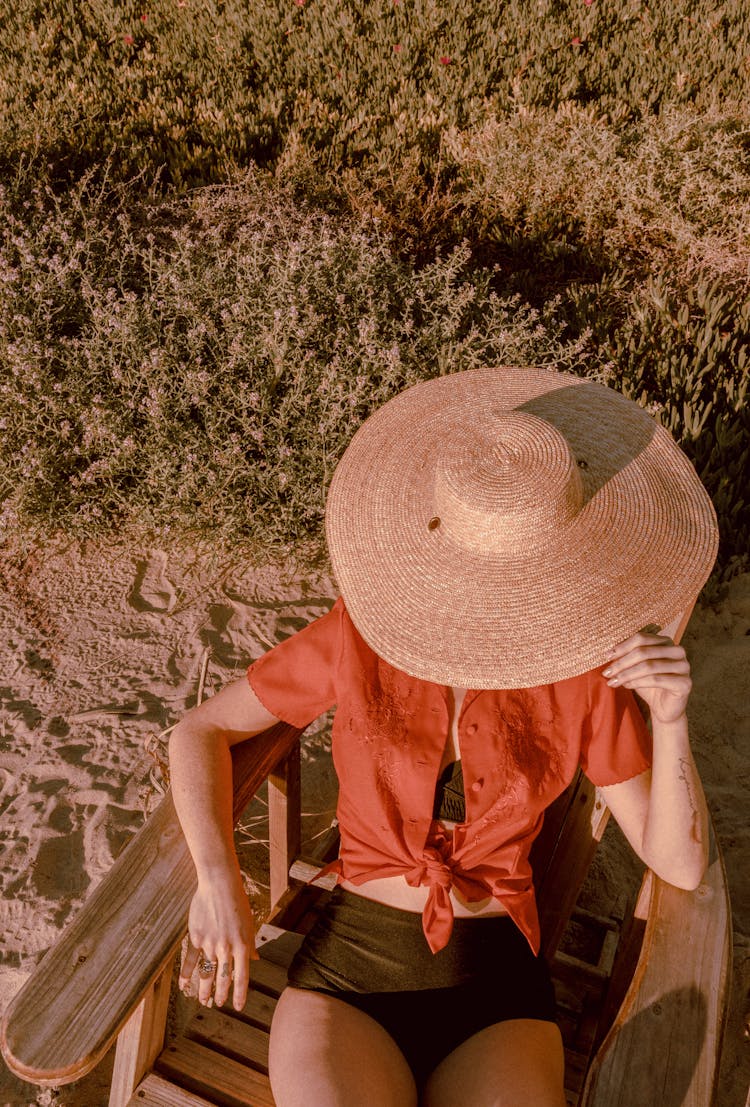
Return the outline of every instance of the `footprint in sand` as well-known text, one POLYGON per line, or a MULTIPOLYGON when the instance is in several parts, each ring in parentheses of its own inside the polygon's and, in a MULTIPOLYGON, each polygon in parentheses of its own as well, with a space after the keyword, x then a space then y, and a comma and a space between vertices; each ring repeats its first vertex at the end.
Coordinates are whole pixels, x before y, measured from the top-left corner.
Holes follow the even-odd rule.
POLYGON ((90 883, 90 877, 85 868, 84 861, 84 829, 80 828, 68 834, 48 837, 40 842, 35 859, 31 866, 30 875, 32 888, 40 897, 58 901, 64 897, 79 897, 84 894, 90 883))
POLYGON ((237 613, 232 606, 216 603, 209 604, 206 621, 199 629, 199 638, 203 646, 209 647, 214 662, 223 668, 234 669, 246 663, 246 647, 237 618, 237 613))
POLYGON ((138 611, 150 611, 171 614, 177 604, 177 595, 175 587, 166 575, 167 555, 162 550, 151 556, 147 561, 138 561, 136 565, 136 575, 133 587, 128 597, 128 603, 138 611))

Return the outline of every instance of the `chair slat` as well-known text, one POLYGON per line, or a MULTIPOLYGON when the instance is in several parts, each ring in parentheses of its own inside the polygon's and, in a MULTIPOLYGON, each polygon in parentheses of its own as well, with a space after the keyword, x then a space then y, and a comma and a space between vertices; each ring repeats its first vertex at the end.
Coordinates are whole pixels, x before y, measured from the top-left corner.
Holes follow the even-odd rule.
POLYGON ((139 1085, 135 1093, 128 1102, 127 1107, 216 1107, 205 1099, 179 1087, 155 1073, 151 1071, 139 1085))
MULTIPOLYGON (((287 970, 295 954, 302 943, 304 935, 295 931, 288 931, 267 924, 260 928, 256 937, 256 945, 261 956, 261 961, 269 962, 287 970)), ((253 964, 259 964, 256 962, 251 965, 251 975, 253 970, 253 964)))
POLYGON ((269 1035, 267 1030, 260 1029, 231 1016, 214 1007, 203 1009, 197 1013, 185 1031, 185 1037, 202 1044, 268 1075, 268 1051, 269 1035))
POLYGON ((289 888, 289 869, 301 848, 301 765, 300 746, 297 742, 288 755, 269 776, 268 789, 268 805, 270 857, 270 901, 272 910, 289 888))
POLYGON ((557 836, 544 873, 537 887, 537 898, 542 936, 542 949, 548 961, 553 957, 572 912, 609 818, 609 811, 595 786, 580 772, 571 789, 566 818, 557 836))
POLYGON ((180 1038, 166 1047, 158 1059, 155 1068, 158 1073, 180 1083, 191 1091, 203 1096, 220 1107, 275 1107, 268 1077, 206 1046, 184 1038, 180 1038))
POLYGON ((286 968, 265 960, 258 961, 254 960, 250 965, 250 976, 252 988, 258 988, 273 998, 277 998, 286 985, 286 968))
MULTIPOLYGON (((251 982, 245 1006, 241 1014, 243 1018, 252 1022, 252 1024, 268 1030, 271 1022, 279 995, 269 995, 265 992, 258 989, 255 979, 251 978, 251 982)), ((217 1009, 234 1017, 239 1017, 231 1007, 231 996, 224 1008, 217 1009)))

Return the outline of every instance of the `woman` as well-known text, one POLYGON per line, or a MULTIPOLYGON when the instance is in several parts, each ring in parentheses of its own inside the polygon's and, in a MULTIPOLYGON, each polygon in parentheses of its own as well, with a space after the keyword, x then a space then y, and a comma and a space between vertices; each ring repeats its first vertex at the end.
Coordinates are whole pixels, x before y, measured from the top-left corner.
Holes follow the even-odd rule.
POLYGON ((598 786, 634 849, 664 880, 695 889, 707 864, 707 812, 689 745, 685 710, 691 684, 686 654, 658 629, 676 623, 707 578, 716 553, 716 522, 709 499, 681 451, 642 409, 606 387, 546 370, 503 368, 456 373, 414 386, 382 406, 357 432, 336 469, 325 508, 328 546, 341 595, 329 612, 255 661, 244 678, 188 713, 172 733, 170 754, 174 800, 198 873, 182 977, 200 964, 199 998, 206 1003, 245 1002, 254 928, 232 843, 230 747, 282 719, 302 727, 336 703, 332 750, 339 781, 339 884, 294 961, 273 1018, 269 1060, 271 1084, 278 1107, 353 1104, 443 1107, 458 1104, 563 1107, 563 1053, 548 970, 542 957, 529 853, 547 807, 581 767, 598 786), (652 735, 646 729, 632 692, 651 709, 652 735))

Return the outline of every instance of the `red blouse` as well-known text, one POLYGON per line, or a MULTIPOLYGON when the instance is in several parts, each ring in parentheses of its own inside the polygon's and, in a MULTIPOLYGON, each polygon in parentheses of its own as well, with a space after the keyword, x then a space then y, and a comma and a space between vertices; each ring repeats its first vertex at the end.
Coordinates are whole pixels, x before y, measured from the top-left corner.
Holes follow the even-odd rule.
POLYGON ((518 690, 467 690, 457 722, 466 797, 466 820, 448 834, 432 816, 438 772, 449 733, 449 687, 411 677, 384 661, 366 644, 354 626, 340 596, 328 613, 266 652, 247 669, 248 680, 261 703, 277 718, 301 728, 336 704, 332 733, 332 755, 339 782, 337 813, 341 838, 339 857, 332 867, 353 884, 401 874, 411 886, 429 885, 422 928, 433 953, 447 945, 454 921, 449 892, 453 885, 468 902, 495 897, 520 927, 536 955, 541 944, 529 852, 542 824, 544 811, 571 781, 580 765, 594 785, 611 785, 641 773, 650 766, 650 735, 630 690, 608 686, 599 669, 548 685, 518 690))

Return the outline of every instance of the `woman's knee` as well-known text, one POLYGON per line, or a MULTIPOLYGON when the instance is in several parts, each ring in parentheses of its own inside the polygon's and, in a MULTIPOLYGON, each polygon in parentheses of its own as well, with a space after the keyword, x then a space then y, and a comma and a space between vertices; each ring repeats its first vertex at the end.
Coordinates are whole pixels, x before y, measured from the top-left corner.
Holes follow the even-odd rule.
POLYGON ((381 1025, 368 1015, 346 1002, 315 991, 288 987, 281 995, 272 1020, 269 1053, 269 1076, 277 1107, 299 1107, 300 1102, 309 1107, 351 1107, 352 1103, 367 1103, 375 1107, 411 1107, 417 1103, 416 1089, 411 1071, 397 1045, 381 1025))

